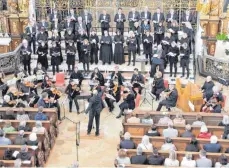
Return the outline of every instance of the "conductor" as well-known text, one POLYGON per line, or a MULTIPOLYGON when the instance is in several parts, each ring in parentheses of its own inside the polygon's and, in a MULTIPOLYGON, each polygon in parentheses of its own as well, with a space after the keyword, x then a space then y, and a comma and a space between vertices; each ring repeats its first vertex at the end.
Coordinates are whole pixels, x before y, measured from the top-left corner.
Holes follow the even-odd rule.
POLYGON ((93 91, 93 96, 91 97, 89 101, 89 105, 88 108, 87 108, 85 113, 87 114, 89 111, 89 118, 87 134, 90 135, 93 123, 94 117, 95 119, 96 125, 96 129, 95 136, 99 136, 100 135, 99 132, 100 116, 100 114, 104 107, 102 100, 102 94, 98 93, 98 91, 96 90, 93 91))

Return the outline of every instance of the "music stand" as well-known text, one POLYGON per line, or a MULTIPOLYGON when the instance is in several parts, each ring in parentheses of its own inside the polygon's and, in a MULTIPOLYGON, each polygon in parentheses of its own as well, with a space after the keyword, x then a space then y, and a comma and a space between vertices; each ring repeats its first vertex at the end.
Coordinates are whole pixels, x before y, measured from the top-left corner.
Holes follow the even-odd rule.
POLYGON ((142 87, 144 87, 144 91, 143 96, 144 97, 142 102, 141 102, 140 106, 142 106, 143 102, 145 105, 147 103, 151 105, 150 101, 147 99, 147 92, 148 94, 146 85, 144 86, 142 87))

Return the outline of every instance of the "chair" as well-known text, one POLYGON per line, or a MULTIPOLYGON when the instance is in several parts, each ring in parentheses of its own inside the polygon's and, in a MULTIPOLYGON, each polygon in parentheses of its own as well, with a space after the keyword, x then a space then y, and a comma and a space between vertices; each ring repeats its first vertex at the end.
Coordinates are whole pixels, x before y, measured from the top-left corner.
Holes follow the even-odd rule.
POLYGON ((165 88, 168 88, 168 80, 164 80, 164 84, 165 88))
POLYGON ((63 73, 57 73, 56 76, 56 81, 55 85, 58 86, 64 86, 65 84, 65 74, 63 73))

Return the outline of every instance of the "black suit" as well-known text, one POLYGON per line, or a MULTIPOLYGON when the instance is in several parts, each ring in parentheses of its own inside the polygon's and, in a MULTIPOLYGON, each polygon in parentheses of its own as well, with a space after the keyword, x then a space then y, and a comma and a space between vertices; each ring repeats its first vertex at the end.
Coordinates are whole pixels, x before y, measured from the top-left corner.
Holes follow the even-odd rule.
POLYGON ((87 35, 89 38, 90 34, 90 30, 92 26, 91 22, 93 21, 93 18, 91 14, 89 12, 86 16, 85 13, 82 14, 82 19, 84 22, 86 26, 87 31, 87 35))
POLYGON ((129 25, 129 29, 133 31, 134 31, 134 23, 139 21, 140 20, 140 16, 139 12, 135 11, 135 13, 133 17, 133 13, 131 10, 128 15, 129 25))
POLYGON ((26 34, 26 38, 28 42, 28 44, 31 48, 32 42, 33 44, 33 52, 35 55, 36 49, 36 27, 35 26, 29 27, 31 26, 27 26, 25 29, 26 34))
POLYGON ((163 165, 164 163, 164 159, 165 161, 164 157, 163 157, 159 155, 157 156, 152 155, 148 157, 148 164, 151 165, 163 165))
POLYGON ((188 17, 185 12, 182 17, 182 22, 188 22, 192 23, 193 21, 193 15, 190 13, 188 17))
POLYGON ((109 32, 110 25, 109 24, 111 20, 110 16, 111 15, 107 14, 106 15, 100 14, 99 21, 101 24, 101 29, 102 35, 104 35, 104 31, 107 30, 109 32))
POLYGON ((135 155, 137 156, 132 156, 130 160, 131 160, 131 164, 146 164, 147 163, 147 159, 146 155, 135 155))
POLYGON ((67 33, 67 29, 71 29, 73 33, 74 29, 75 31, 75 26, 73 22, 68 22, 70 23, 66 22, 64 24, 64 29, 66 29, 65 32, 66 35, 67 33))
POLYGON ((143 12, 141 12, 141 18, 142 24, 144 24, 144 20, 148 19, 146 20, 148 20, 148 24, 150 24, 151 18, 151 12, 147 11, 147 16, 145 15, 145 11, 143 12))
POLYGON ((30 47, 28 45, 26 49, 23 45, 21 49, 21 54, 20 54, 22 58, 22 61, 24 65, 24 71, 27 71, 27 67, 28 69, 28 74, 31 75, 31 65, 30 67, 31 61, 31 56, 32 52, 30 47))
POLYGON ((171 19, 173 22, 173 20, 177 21, 178 19, 178 17, 176 13, 173 13, 173 15, 170 13, 168 13, 166 19, 167 24, 167 28, 170 28, 171 26, 171 19))
POLYGON ((152 92, 151 90, 152 94, 154 94, 155 95, 157 100, 159 100, 160 93, 165 90, 164 81, 164 80, 162 77, 160 78, 153 79, 155 80, 154 83, 155 84, 152 88, 152 92))
POLYGON ((114 18, 114 22, 116 22, 116 28, 117 30, 118 28, 123 36, 124 30, 124 23, 126 20, 125 16, 122 12, 119 17, 119 14, 117 13, 114 18))
POLYGON ((156 28, 160 22, 164 22, 165 20, 163 12, 162 14, 161 12, 159 17, 158 19, 158 14, 156 13, 155 12, 152 19, 154 22, 154 29, 156 29, 156 28))
POLYGON ((133 141, 131 140, 123 140, 122 142, 121 140, 120 147, 122 149, 134 149, 135 147, 135 145, 133 141))
POLYGON ((86 32, 87 28, 86 29, 86 25, 83 21, 82 23, 77 22, 76 24, 75 22, 75 32, 78 32, 75 34, 79 33, 80 30, 82 30, 86 32))

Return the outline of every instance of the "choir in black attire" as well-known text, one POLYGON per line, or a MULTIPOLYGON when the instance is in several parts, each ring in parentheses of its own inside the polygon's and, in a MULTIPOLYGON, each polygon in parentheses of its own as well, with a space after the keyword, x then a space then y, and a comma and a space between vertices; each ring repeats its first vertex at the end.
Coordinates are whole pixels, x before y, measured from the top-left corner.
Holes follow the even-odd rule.
POLYGON ((69 41, 69 44, 66 48, 67 58, 66 62, 68 66, 68 72, 73 71, 75 64, 75 59, 76 49, 74 45, 73 46, 73 41, 69 41), (72 67, 72 68, 70 67, 71 65, 72 67))
POLYGON ((28 46, 28 42, 26 41, 24 41, 22 48, 21 46, 21 51, 20 51, 22 59, 23 64, 24 66, 24 70, 27 71, 28 69, 28 74, 31 75, 31 64, 30 66, 31 62, 31 55, 32 53, 31 48, 32 47, 28 46))
POLYGON ((48 68, 48 61, 47 57, 48 51, 48 46, 44 44, 46 43, 43 41, 41 42, 41 46, 39 46, 37 50, 38 58, 37 63, 41 63, 42 67, 46 68, 44 69, 47 70, 48 68))
MULTIPOLYGON (((147 59, 149 59, 150 64, 152 64, 151 60, 152 58, 152 49, 153 37, 149 34, 148 30, 145 35, 143 37, 143 45, 145 57, 147 59)), ((145 65, 146 64, 148 64, 148 61, 146 61, 145 65)))
POLYGON ((175 41, 172 41, 172 42, 169 48, 168 53, 169 54, 171 55, 168 55, 168 60, 170 64, 170 77, 172 77, 173 71, 173 67, 174 65, 175 74, 174 72, 174 77, 176 77, 177 71, 177 65, 178 59, 179 49, 176 44, 175 41))
POLYGON ((56 72, 59 73, 59 66, 61 63, 61 50, 59 46, 57 46, 55 41, 53 41, 52 48, 50 48, 51 63, 52 67, 53 74, 54 76, 56 72))
POLYGON ((117 64, 121 65, 121 64, 125 63, 124 56, 124 48, 123 44, 124 42, 124 38, 120 31, 118 29, 117 33, 118 34, 114 36, 114 41, 115 45, 114 52, 114 63, 117 64))
POLYGON ((137 47, 137 41, 132 31, 130 34, 130 37, 127 38, 126 42, 128 46, 128 66, 130 65, 132 54, 133 56, 133 66, 135 66, 136 55, 137 47))
POLYGON ((91 47, 87 39, 86 38, 83 42, 83 43, 81 47, 82 54, 83 58, 83 67, 85 72, 89 72, 89 67, 90 55, 91 47), (86 66, 87 64, 87 71, 86 69, 85 65, 86 66))
POLYGON ((119 7, 118 12, 115 16, 114 18, 114 22, 116 22, 116 29, 120 31, 122 36, 124 32, 124 23, 126 20, 125 16, 122 12, 122 8, 120 8, 119 7))
POLYGON ((100 60, 102 60, 104 66, 105 63, 107 63, 111 64, 111 62, 113 59, 112 44, 112 39, 110 35, 109 35, 107 31, 104 31, 104 36, 102 36, 100 41, 101 45, 100 50, 100 60))
POLYGON ((91 46, 90 56, 90 60, 91 64, 95 63, 97 66, 98 62, 98 52, 99 48, 98 44, 99 42, 99 38, 95 32, 95 30, 92 30, 92 32, 89 39, 91 46))

